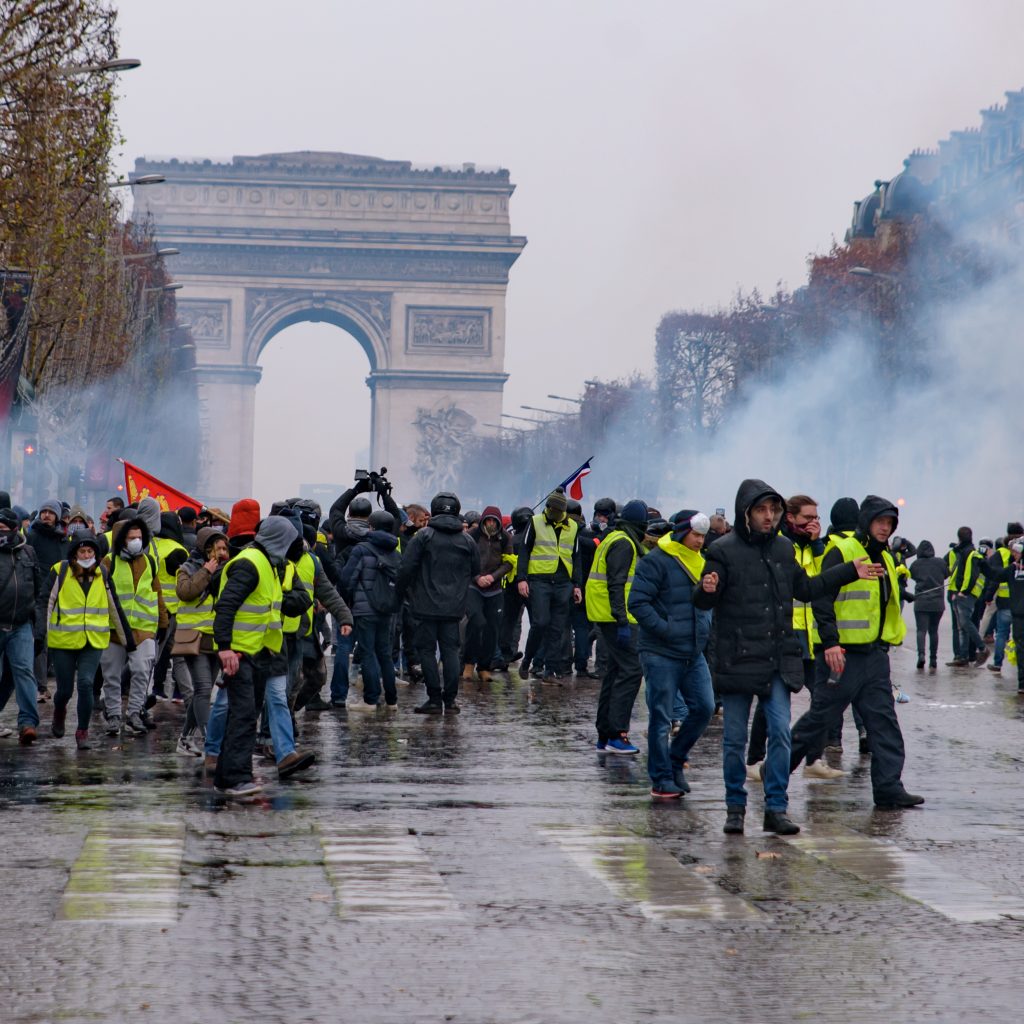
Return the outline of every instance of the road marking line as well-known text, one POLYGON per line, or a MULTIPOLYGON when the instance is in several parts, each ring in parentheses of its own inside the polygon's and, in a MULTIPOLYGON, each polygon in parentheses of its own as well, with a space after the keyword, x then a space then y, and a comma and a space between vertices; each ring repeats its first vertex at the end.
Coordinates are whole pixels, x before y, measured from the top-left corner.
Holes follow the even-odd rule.
POLYGON ((405 827, 385 824, 373 826, 318 826, 324 857, 325 870, 337 896, 339 916, 382 921, 395 919, 462 918, 458 905, 416 840, 405 827))
POLYGON ((997 893, 962 874, 954 873, 940 866, 924 855, 902 849, 890 840, 866 836, 851 829, 831 834, 815 834, 806 832, 785 841, 819 861, 866 881, 878 884, 923 905, 952 920, 965 923, 990 921, 1024 916, 1024 897, 997 893))
POLYGON ((546 825, 538 829, 542 836, 554 842, 588 875, 600 881, 620 899, 637 904, 645 917, 657 921, 695 919, 745 921, 766 920, 766 915, 753 905, 723 890, 713 881, 681 863, 650 840, 624 830, 591 828, 568 825, 546 825))
POLYGON ((181 863, 184 853, 185 829, 183 824, 157 824, 130 823, 93 829, 86 836, 81 852, 71 870, 58 913, 59 919, 78 922, 99 922, 121 924, 172 924, 177 922, 181 863))

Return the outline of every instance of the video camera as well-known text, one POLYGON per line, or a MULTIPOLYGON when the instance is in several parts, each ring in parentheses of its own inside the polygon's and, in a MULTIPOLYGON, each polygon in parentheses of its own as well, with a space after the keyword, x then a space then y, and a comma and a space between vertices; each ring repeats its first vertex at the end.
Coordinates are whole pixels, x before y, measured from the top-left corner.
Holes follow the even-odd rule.
POLYGON ((392 483, 386 479, 387 467, 382 467, 379 472, 365 469, 356 469, 354 479, 357 484, 364 484, 364 489, 374 491, 380 494, 390 495, 392 491, 392 483))

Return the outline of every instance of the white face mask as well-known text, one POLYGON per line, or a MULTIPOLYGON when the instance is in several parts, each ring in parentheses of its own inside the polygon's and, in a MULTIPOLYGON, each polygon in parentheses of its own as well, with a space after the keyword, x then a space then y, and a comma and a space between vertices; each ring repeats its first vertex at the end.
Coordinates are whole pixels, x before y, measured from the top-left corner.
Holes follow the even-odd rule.
POLYGON ((83 569, 91 569, 96 563, 95 557, 89 557, 87 558, 79 558, 76 563, 83 569))
POLYGON ((135 556, 141 553, 143 549, 143 543, 141 538, 132 538, 127 541, 125 547, 128 553, 135 556))

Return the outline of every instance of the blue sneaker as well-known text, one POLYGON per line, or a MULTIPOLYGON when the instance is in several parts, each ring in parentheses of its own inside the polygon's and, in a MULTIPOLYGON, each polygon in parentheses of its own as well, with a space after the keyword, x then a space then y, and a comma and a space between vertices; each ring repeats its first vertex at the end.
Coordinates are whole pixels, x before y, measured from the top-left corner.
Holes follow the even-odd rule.
POLYGON ((638 748, 630 743, 627 736, 624 733, 622 736, 609 740, 606 746, 606 752, 623 755, 634 755, 639 753, 638 748))
POLYGON ((896 704, 905 704, 910 702, 910 697, 904 693, 900 687, 893 685, 893 693, 896 704))
POLYGON ((595 750, 603 753, 606 749, 607 745, 607 741, 599 738, 595 744, 595 750))

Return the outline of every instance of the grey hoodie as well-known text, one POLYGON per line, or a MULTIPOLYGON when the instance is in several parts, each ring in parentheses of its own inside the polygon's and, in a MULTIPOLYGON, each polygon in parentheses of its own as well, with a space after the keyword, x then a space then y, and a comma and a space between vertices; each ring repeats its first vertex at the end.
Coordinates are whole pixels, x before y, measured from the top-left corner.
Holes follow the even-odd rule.
POLYGON ((161 525, 161 509, 159 504, 154 498, 146 497, 140 500, 138 504, 137 516, 145 522, 152 538, 160 535, 161 525))
POLYGON ((279 565, 284 562, 288 549, 296 540, 296 531, 291 521, 283 516, 272 515, 264 519, 258 529, 255 539, 265 551, 273 564, 279 565))

